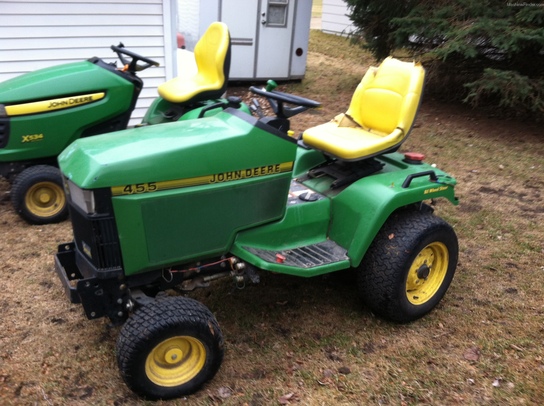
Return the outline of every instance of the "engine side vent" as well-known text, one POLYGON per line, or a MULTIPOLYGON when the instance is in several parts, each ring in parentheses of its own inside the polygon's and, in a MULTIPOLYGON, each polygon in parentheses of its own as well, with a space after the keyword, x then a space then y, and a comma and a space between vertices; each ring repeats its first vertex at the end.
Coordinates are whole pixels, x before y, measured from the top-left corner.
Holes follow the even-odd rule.
POLYGON ((98 215, 87 215, 71 205, 70 210, 75 242, 78 250, 86 259, 86 264, 79 264, 83 266, 91 265, 91 268, 82 270, 83 275, 91 275, 100 278, 105 278, 115 275, 122 274, 122 261, 118 236, 114 217, 108 214, 98 215))
POLYGON ((106 217, 108 218, 97 219, 92 221, 92 225, 94 233, 93 243, 94 247, 98 253, 97 263, 98 269, 110 269, 121 268, 121 260, 117 232, 113 217, 106 217))
POLYGON ((0 117, 0 148, 4 148, 7 144, 9 139, 10 125, 10 123, 9 118, 6 118, 0 117))

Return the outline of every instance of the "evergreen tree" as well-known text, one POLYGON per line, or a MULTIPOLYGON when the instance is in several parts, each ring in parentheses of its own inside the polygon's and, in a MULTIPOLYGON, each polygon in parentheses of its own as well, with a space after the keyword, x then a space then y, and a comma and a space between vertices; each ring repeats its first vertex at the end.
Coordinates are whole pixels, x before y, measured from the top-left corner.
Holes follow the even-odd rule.
POLYGON ((408 50, 411 56, 424 61, 429 73, 430 88, 446 91, 448 96, 462 96, 464 100, 472 103, 493 102, 517 111, 529 111, 544 115, 544 7, 532 6, 522 3, 494 0, 385 0, 345 0, 348 5, 349 15, 357 29, 355 35, 364 39, 365 47, 371 50, 377 59, 381 59, 397 50, 408 50))

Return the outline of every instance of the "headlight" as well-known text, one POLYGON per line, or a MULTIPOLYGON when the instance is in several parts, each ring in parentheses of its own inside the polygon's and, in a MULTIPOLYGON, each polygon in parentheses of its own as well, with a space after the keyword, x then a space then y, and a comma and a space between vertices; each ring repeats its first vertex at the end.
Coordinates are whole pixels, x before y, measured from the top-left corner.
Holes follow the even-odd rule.
POLYGON ((93 190, 83 189, 80 188, 71 181, 67 180, 69 194, 74 205, 75 205, 88 214, 95 214, 95 202, 93 190))

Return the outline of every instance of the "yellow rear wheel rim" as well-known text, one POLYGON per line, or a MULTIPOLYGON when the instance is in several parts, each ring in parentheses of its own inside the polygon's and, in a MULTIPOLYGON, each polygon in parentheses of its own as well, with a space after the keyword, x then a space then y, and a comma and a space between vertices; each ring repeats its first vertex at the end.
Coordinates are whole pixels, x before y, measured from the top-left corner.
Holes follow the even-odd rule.
POLYGON ((168 339, 158 344, 149 354, 146 360, 145 367, 145 371, 148 378, 157 385, 165 387, 175 387, 187 383, 192 379, 201 371, 204 366, 206 358, 206 351, 202 342, 195 338, 187 336, 177 336, 168 339))
POLYGON ((36 183, 29 188, 25 196, 25 205, 31 214, 41 217, 49 217, 57 215, 58 213, 62 211, 66 203, 66 199, 62 188, 55 183, 45 181, 36 183))
POLYGON ((414 305, 421 305, 429 301, 435 295, 442 285, 447 274, 449 259, 449 255, 447 247, 442 242, 433 242, 421 250, 414 260, 411 266, 407 277, 406 286, 406 293, 408 301, 414 305))

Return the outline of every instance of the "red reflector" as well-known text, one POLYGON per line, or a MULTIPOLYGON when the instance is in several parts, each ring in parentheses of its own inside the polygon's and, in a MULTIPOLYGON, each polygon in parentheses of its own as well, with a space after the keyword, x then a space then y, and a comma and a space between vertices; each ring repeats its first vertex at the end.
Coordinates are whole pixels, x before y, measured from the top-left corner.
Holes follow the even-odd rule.
POLYGON ((276 262, 279 263, 284 263, 286 259, 287 258, 283 255, 278 253, 276 255, 276 262))

